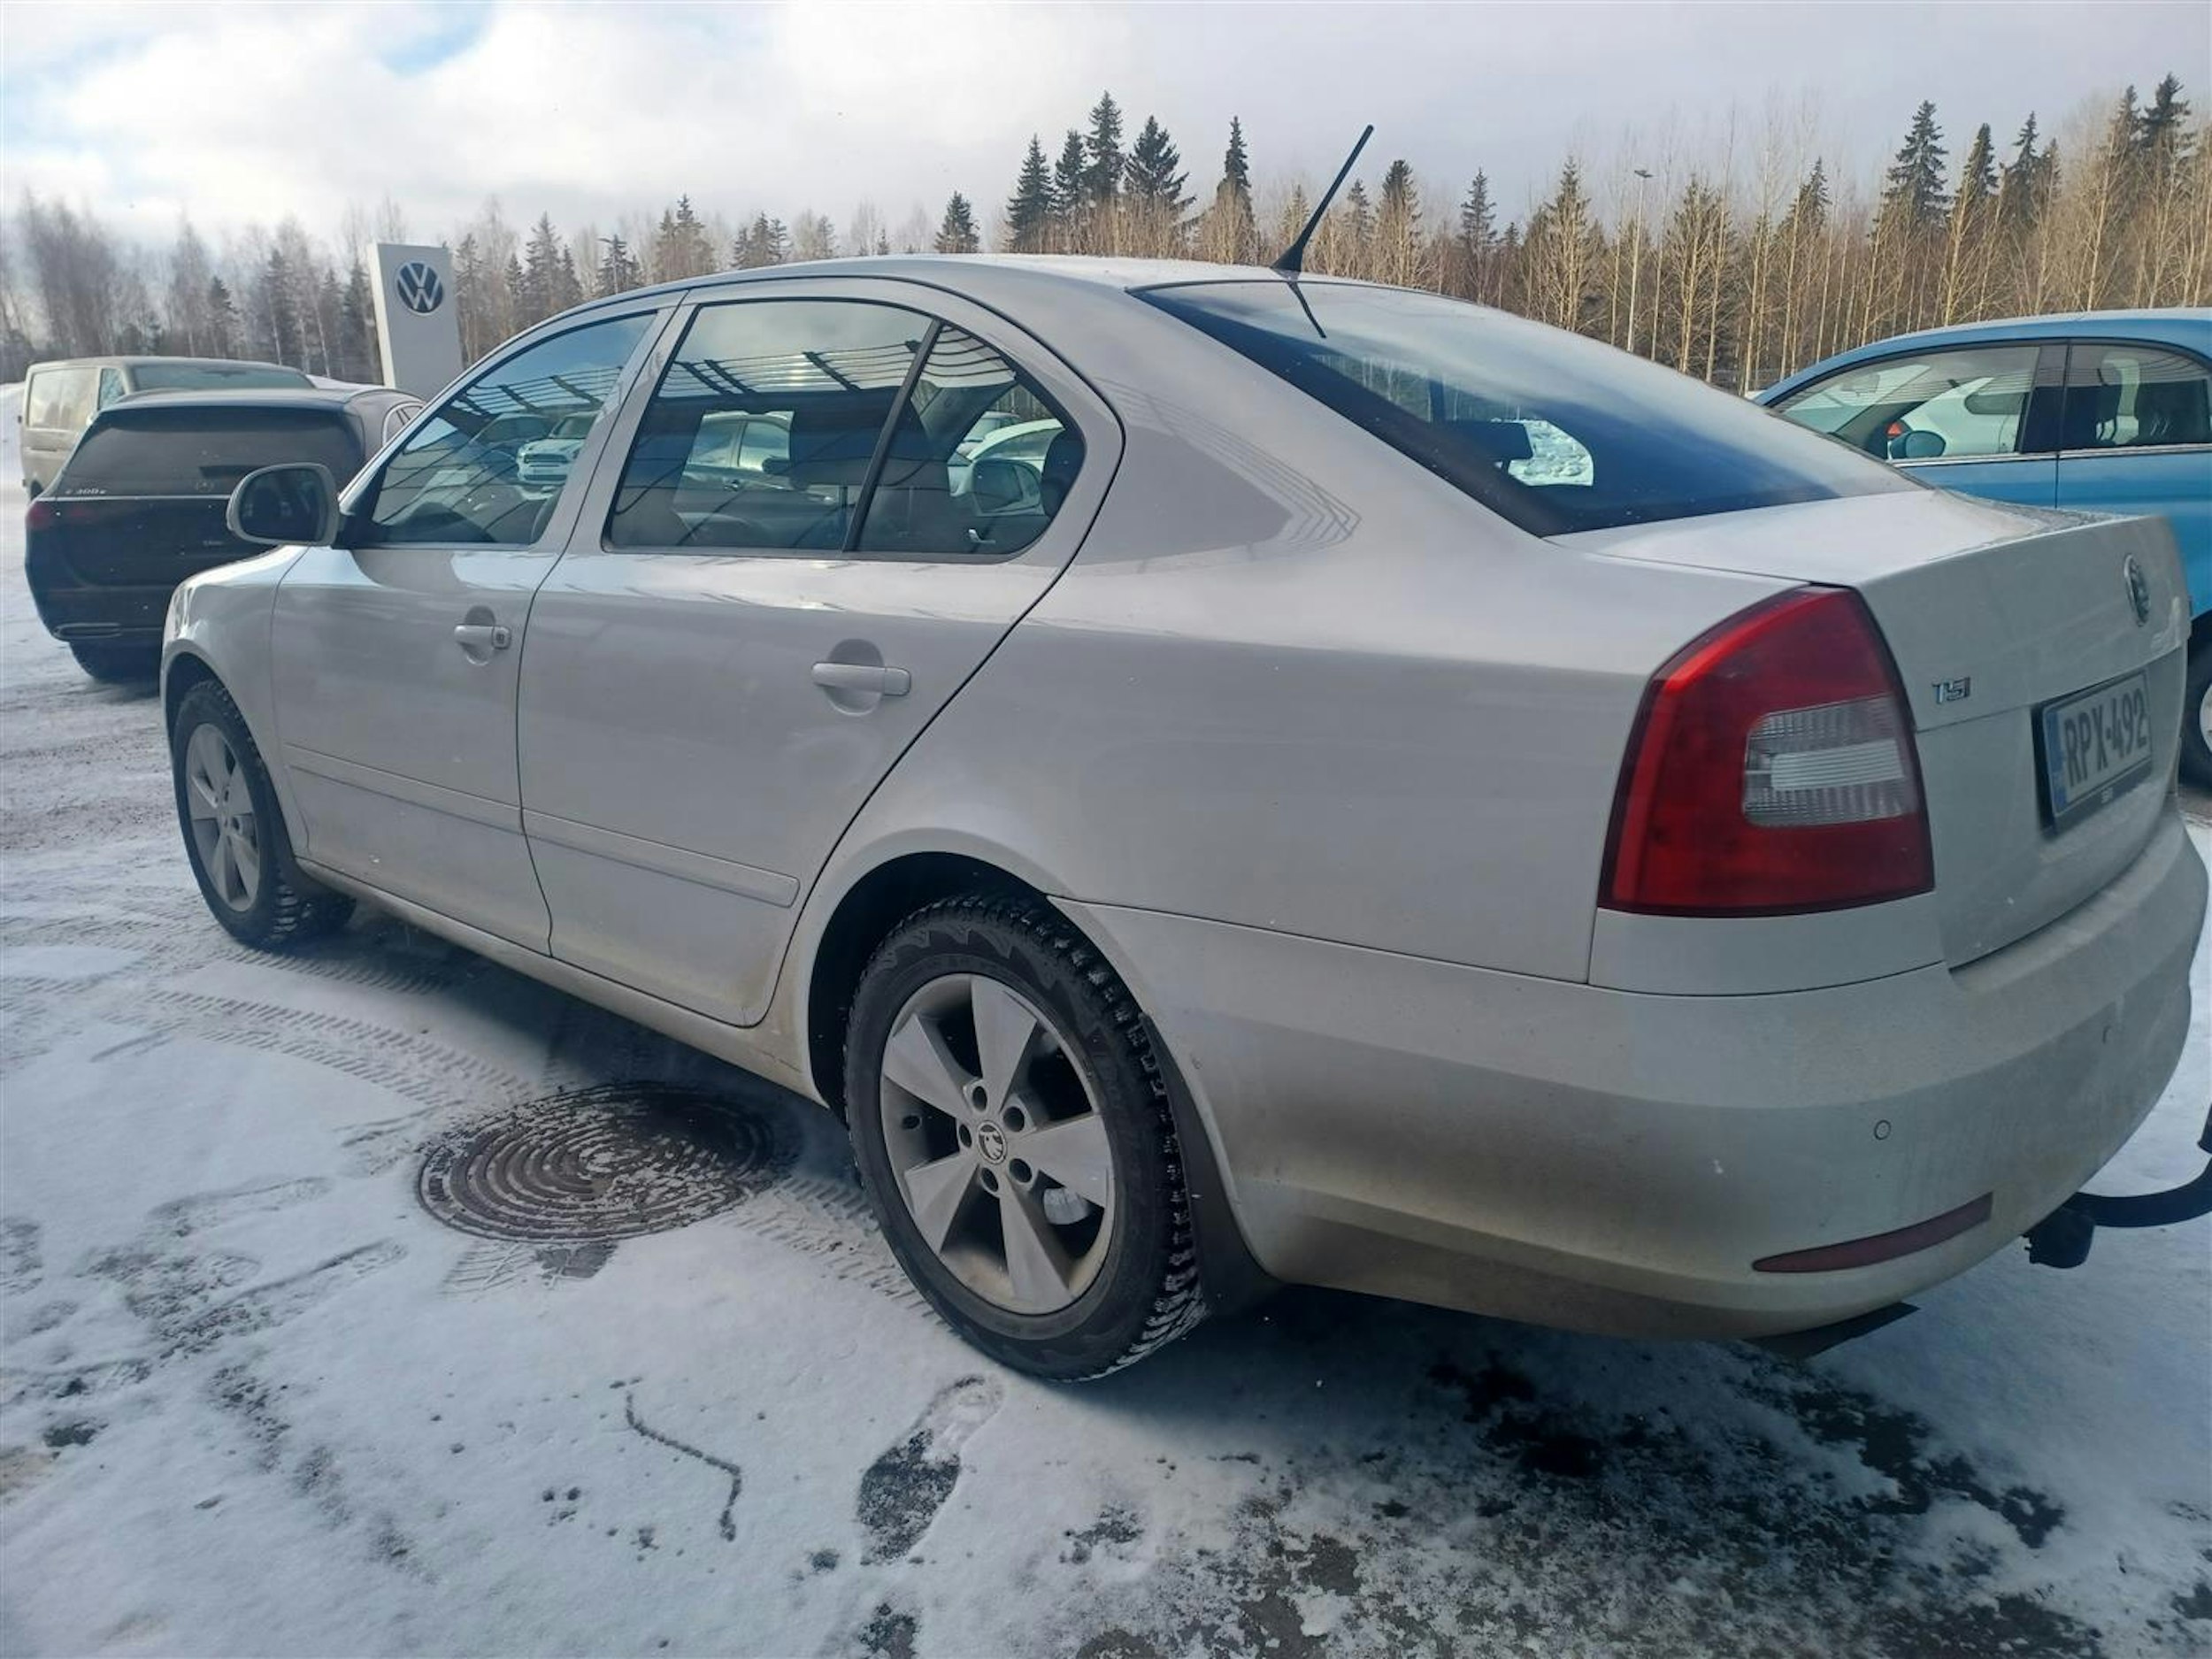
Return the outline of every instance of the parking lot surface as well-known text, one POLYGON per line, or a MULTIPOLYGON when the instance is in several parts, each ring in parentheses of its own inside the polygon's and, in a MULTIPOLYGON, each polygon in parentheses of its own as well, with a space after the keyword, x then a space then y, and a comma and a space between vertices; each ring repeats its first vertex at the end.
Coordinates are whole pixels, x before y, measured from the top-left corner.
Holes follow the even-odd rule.
MULTIPOLYGON (((939 1326, 879 1247, 829 1117, 764 1084, 373 914, 298 958, 241 949, 206 917, 179 848, 157 701, 88 681, 37 626, 21 580, 21 495, 0 495, 0 1649, 12 1653, 1258 1654, 2200 1654, 2212 1640, 2212 1262, 2207 1224, 2099 1237, 2079 1271, 2032 1268, 2018 1246, 1924 1299, 1917 1315, 1800 1367, 1747 1348, 1590 1340, 1349 1296, 1291 1292, 1096 1386, 1055 1387, 995 1370, 939 1326)), ((2191 1175, 2212 1068, 2204 949, 2190 1048, 2158 1111, 2096 1186, 2106 1192, 2166 1187, 2191 1175)))

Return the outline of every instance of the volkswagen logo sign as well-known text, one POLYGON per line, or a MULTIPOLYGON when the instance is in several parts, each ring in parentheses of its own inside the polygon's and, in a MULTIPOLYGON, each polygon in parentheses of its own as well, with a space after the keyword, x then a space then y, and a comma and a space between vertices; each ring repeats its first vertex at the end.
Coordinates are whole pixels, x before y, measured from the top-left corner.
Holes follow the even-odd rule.
POLYGON ((2123 573, 2136 623, 2139 627, 2147 626, 2150 618, 2152 605, 2152 596, 2146 574, 2138 559, 2131 554, 2124 561, 2123 573))
POLYGON ((425 261, 408 261, 400 267, 395 276, 395 288, 401 302, 410 311, 426 316, 436 311, 444 299, 443 285, 435 270, 425 261))

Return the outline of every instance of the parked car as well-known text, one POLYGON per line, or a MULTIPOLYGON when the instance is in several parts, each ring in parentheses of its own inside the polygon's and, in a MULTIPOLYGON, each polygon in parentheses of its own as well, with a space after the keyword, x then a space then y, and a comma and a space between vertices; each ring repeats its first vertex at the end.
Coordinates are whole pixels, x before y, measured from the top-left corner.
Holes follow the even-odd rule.
POLYGON ((242 477, 277 462, 301 461, 321 465, 335 478, 348 478, 421 409, 419 399, 381 388, 357 391, 296 390, 201 391, 131 398, 100 411, 47 491, 31 503, 27 515, 26 573, 41 621, 94 679, 150 679, 158 668, 162 624, 171 594, 184 578, 257 551, 258 544, 235 536, 225 522, 229 495, 242 477))
POLYGON ((2180 765, 2197 783, 2212 787, 2212 309, 2088 312, 1971 324, 1899 336, 1827 358, 1760 394, 1760 400, 1789 418, 1901 466, 1932 485, 2024 505, 2165 516, 2181 550, 2193 617, 2180 765))
POLYGON ((257 362, 165 357, 102 357, 34 364, 27 372, 21 410, 20 453, 24 488, 34 498, 48 487, 96 413, 131 394, 152 391, 305 388, 313 383, 304 373, 279 365, 257 362))
POLYGON ((1094 1376, 1277 1279, 1335 1286, 1598 1332, 1731 1336, 1832 1328, 1962 1271, 2049 1217, 2151 1110, 2184 1045, 2206 881, 2171 792, 2188 612, 2170 531, 2157 518, 2060 518, 1931 490, 1729 396, 1586 339, 1425 293, 1199 264, 941 257, 741 272, 589 303, 511 342, 340 495, 312 466, 257 473, 232 498, 234 527, 285 550, 187 581, 169 614, 164 695, 186 850, 213 917, 240 940, 280 949, 337 927, 357 898, 797 1089, 841 1113, 889 1246, 927 1299, 982 1350, 1045 1376, 1094 1376), (604 387, 591 433, 557 495, 447 479, 440 437, 546 382, 604 387), (950 460, 987 414, 1041 408, 1057 421, 1031 502, 950 489, 950 460), (784 425, 780 469, 695 468, 730 415, 784 425))

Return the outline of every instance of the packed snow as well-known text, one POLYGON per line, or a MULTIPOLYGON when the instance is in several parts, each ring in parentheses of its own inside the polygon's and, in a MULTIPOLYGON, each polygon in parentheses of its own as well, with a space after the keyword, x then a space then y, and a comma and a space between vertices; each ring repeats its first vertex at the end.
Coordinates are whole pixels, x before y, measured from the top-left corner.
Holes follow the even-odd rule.
MULTIPOLYGON (((2018 1246, 1928 1296, 1917 1315, 1800 1367, 1743 1347, 1609 1342, 1355 1297, 1291 1291, 1096 1386, 1054 1387, 999 1371, 951 1338, 907 1288, 872 1233, 832 1119, 778 1090, 375 915, 296 959, 240 949, 205 917, 179 846, 156 702, 91 683, 38 627, 21 579, 21 502, 8 455, 0 612, 0 1650, 11 1654, 456 1653, 1185 1655, 1201 1654, 2201 1654, 2212 1633, 2212 1228, 2101 1234, 2078 1271, 2032 1268, 2018 1246), (611 1213, 589 1178, 606 1156, 650 1166, 651 1189, 611 1213)), ((2186 1178, 2212 1082, 2207 952, 2199 951, 2190 1048, 2160 1108, 2096 1187, 2136 1191, 2186 1178)))

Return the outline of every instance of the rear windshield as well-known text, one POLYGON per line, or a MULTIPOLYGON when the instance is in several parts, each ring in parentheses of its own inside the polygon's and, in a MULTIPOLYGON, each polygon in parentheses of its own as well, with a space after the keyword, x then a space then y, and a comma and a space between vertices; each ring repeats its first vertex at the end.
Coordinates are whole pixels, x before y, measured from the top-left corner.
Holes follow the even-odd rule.
POLYGON ((335 411, 255 410, 162 409, 152 405, 111 412, 81 440, 56 486, 58 494, 111 495, 227 495, 244 474, 269 465, 310 462, 324 464, 342 486, 357 472, 364 457, 348 421, 335 411))
POLYGON ((223 364, 157 363, 134 365, 129 372, 133 390, 274 389, 309 387, 313 382, 302 372, 276 366, 223 364))
POLYGON ((1143 291, 1138 296, 1226 344, 1533 534, 1548 535, 1915 487, 1887 468, 1854 455, 1741 399, 1595 342, 1509 315, 1430 295, 1322 281, 1193 284, 1143 291))

